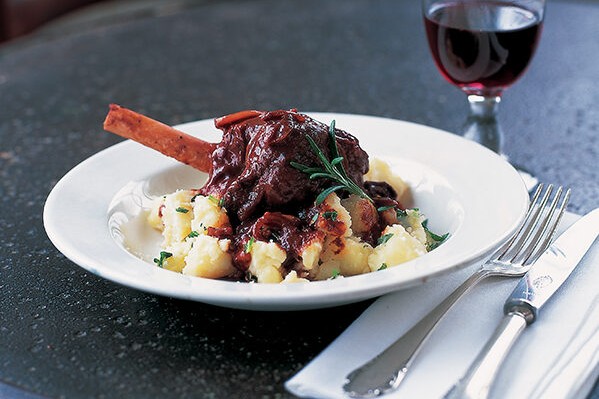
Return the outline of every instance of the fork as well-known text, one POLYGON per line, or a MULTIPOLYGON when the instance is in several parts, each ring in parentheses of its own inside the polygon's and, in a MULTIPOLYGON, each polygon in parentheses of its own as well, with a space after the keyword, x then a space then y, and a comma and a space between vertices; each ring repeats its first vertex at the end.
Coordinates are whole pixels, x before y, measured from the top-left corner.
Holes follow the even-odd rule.
POLYGON ((439 322, 454 304, 477 283, 489 277, 519 277, 525 274, 534 262, 549 246, 569 200, 570 190, 566 191, 558 208, 564 190, 561 186, 557 188, 552 200, 549 201, 555 186, 549 184, 541 197, 544 184, 539 184, 520 227, 507 242, 494 252, 488 260, 442 302, 394 343, 370 361, 348 374, 343 389, 349 396, 361 398, 375 397, 397 388, 405 376, 418 352, 439 322))

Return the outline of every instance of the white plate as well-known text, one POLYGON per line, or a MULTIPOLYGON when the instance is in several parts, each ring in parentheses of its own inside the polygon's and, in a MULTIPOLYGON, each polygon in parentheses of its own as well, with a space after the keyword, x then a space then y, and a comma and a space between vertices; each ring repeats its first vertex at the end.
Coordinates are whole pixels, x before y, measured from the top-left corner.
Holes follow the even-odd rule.
MULTIPOLYGON (((314 118, 328 124, 334 118, 337 127, 353 134, 369 154, 389 161, 394 169, 412 188, 414 204, 429 218, 429 228, 438 233, 450 232, 449 240, 433 251, 412 261, 374 273, 325 281, 294 284, 263 284, 220 281, 187 276, 156 267, 152 261, 158 252, 159 236, 141 220, 150 197, 172 192, 179 188, 200 188, 204 181, 204 174, 131 141, 119 143, 87 159, 64 176, 50 193, 44 208, 44 224, 50 240, 69 259, 92 273, 121 284, 148 292, 229 307, 258 310, 290 310, 326 307, 359 301, 424 282, 430 278, 459 268, 480 260, 514 232, 524 215, 528 204, 528 193, 516 170, 494 153, 479 145, 452 134, 428 127, 402 121, 369 116, 321 113, 310 113, 314 118)), ((211 119, 177 126, 181 130, 217 143, 221 137, 211 119)))

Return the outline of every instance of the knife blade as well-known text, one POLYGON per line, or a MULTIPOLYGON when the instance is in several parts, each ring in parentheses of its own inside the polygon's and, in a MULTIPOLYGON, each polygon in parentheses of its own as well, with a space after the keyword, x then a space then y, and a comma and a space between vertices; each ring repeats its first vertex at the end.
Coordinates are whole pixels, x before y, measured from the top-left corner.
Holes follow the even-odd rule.
POLYGON ((466 373, 447 393, 443 398, 448 399, 466 398, 471 399, 482 399, 487 398, 495 376, 510 349, 527 325, 531 324, 537 319, 539 311, 570 275, 596 239, 599 233, 599 207, 582 217, 573 225, 558 237, 554 242, 519 281, 516 287, 504 304, 504 318, 466 373))

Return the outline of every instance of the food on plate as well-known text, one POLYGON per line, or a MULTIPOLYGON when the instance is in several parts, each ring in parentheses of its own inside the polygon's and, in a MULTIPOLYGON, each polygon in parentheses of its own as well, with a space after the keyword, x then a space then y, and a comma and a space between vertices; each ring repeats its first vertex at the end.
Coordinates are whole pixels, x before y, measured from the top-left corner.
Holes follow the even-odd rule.
POLYGON ((335 127, 334 120, 328 126, 294 110, 259 111, 249 110, 217 118, 214 123, 223 133, 220 143, 208 143, 120 106, 112 105, 104 125, 106 130, 137 141, 207 173, 209 180, 200 188, 183 188, 155 199, 147 217, 148 224, 162 232, 163 239, 160 253, 153 259, 157 266, 188 275, 209 278, 266 283, 294 282, 330 279, 379 271, 425 254, 447 239, 447 234, 440 236, 428 230, 425 216, 417 209, 406 209, 402 202, 409 197, 409 187, 382 159, 370 159, 354 136, 335 127))

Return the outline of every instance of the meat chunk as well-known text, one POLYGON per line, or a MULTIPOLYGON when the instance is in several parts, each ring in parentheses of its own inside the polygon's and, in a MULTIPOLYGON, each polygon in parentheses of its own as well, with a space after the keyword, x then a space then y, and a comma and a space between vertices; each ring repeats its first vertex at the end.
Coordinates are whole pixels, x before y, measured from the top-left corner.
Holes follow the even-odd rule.
MULTIPOLYGON (((267 210, 274 211, 281 210, 300 209, 309 205, 320 192, 332 183, 326 179, 318 179, 310 180, 308 175, 291 166, 291 161, 311 166, 322 166, 319 159, 310 147, 306 136, 310 136, 330 160, 328 126, 293 110, 278 110, 267 112, 249 111, 237 117, 222 118, 215 123, 223 132, 223 137, 212 154, 212 169, 207 183, 201 190, 202 194, 221 198, 228 212, 242 222, 263 213, 267 210)), ((347 174, 359 185, 363 185, 363 176, 368 170, 368 155, 360 147, 357 139, 349 134, 339 129, 335 129, 337 145, 347 174)))

